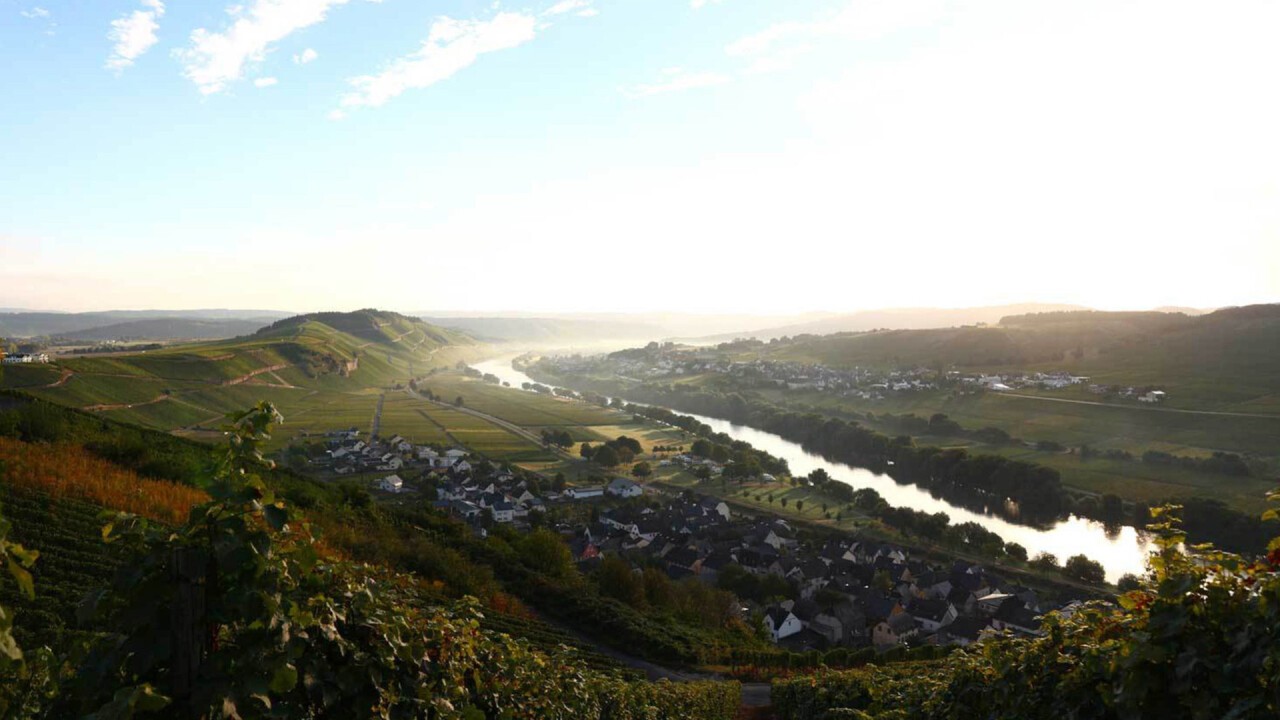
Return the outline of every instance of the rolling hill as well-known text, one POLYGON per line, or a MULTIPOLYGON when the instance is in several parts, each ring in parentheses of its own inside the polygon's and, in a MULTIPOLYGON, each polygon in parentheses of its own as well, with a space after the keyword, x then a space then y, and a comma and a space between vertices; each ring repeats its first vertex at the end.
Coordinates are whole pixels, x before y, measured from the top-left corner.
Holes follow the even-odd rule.
POLYGON ((1162 384, 1222 389, 1225 400, 1280 392, 1280 367, 1274 360, 1280 349, 1280 304, 1229 308, 1198 316, 1175 313, 1143 312, 1056 312, 1006 316, 993 326, 871 332, 799 337, 766 346, 761 352, 772 359, 806 361, 837 367, 860 366, 937 366, 997 370, 1002 368, 1070 370, 1109 383, 1162 384))
POLYGON ((305 428, 308 420, 328 428, 368 424, 378 388, 408 382, 409 378, 474 357, 480 346, 468 336, 395 313, 363 310, 349 313, 315 313, 281 319, 251 335, 224 340, 171 346, 160 350, 128 355, 106 355, 65 358, 52 365, 6 366, 0 386, 21 389, 31 395, 121 421, 199 436, 217 425, 223 414, 268 398, 305 428))
POLYGON ((811 321, 763 328, 756 330, 724 334, 698 339, 702 342, 718 342, 741 338, 751 338, 763 340, 800 335, 822 335, 835 333, 862 332, 878 329, 917 329, 944 328, 963 325, 994 324, 1006 316, 1033 313, 1082 310, 1081 306, 1026 303, 996 306, 952 309, 940 308, 902 308, 871 310, 833 316, 811 321))
POLYGON ((165 318, 136 320, 56 334, 51 338, 55 341, 161 340, 174 339, 197 340, 229 338, 253 333, 271 322, 271 318, 245 319, 165 318))
MULTIPOLYGON (((155 320, 222 321, 236 320, 257 322, 259 326, 290 315, 284 312, 269 310, 242 310, 209 309, 205 310, 166 310, 110 311, 75 313, 24 311, 0 311, 0 337, 19 338, 54 336, 70 336, 79 339, 99 339, 89 336, 89 332, 121 324, 155 320)), ((136 337, 157 338, 161 337, 196 338, 202 335, 180 333, 172 335, 140 334, 136 337)), ((111 336, 102 336, 101 339, 115 339, 111 336)), ((151 333, 163 326, 157 326, 151 333)))

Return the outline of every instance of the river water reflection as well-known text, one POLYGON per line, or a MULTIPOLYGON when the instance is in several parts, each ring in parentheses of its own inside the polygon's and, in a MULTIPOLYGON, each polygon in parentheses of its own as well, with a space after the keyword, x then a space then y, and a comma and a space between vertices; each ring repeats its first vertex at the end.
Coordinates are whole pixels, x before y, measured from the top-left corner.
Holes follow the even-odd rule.
MULTIPOLYGON (((915 485, 899 484, 888 476, 825 459, 778 435, 719 419, 672 409, 680 414, 694 417, 714 429, 787 461, 793 475, 806 475, 816 469, 824 469, 830 476, 855 488, 872 488, 893 506, 906 507, 931 513, 945 512, 953 524, 973 521, 998 534, 1007 542, 1017 542, 1026 548, 1030 556, 1043 552, 1053 553, 1062 561, 1073 555, 1082 554, 1102 564, 1109 580, 1113 582, 1125 573, 1141 574, 1152 546, 1146 537, 1129 525, 1110 531, 1099 522, 1073 516, 1044 528, 1016 524, 994 514, 976 512, 935 497, 915 485)), ((517 388, 535 381, 511 366, 513 354, 475 364, 477 369, 495 376, 517 388)))

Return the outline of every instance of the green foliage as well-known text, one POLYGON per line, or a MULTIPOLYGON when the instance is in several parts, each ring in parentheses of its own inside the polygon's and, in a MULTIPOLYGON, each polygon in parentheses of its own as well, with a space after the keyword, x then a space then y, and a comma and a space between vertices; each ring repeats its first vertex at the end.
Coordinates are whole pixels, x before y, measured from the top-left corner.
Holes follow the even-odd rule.
MULTIPOLYGON (((230 419, 230 448, 210 484, 216 500, 192 509, 188 523, 178 528, 159 528, 137 517, 119 513, 103 530, 102 537, 129 554, 110 587, 89 594, 82 615, 105 619, 107 631, 83 648, 59 660, 41 653, 16 683, 8 675, 1 696, 5 716, 126 718, 160 712, 166 716, 218 718, 291 717, 471 718, 488 717, 652 719, 683 717, 731 718, 740 692, 734 683, 702 683, 666 687, 625 681, 583 669, 568 650, 536 651, 524 642, 483 630, 484 618, 473 600, 441 607, 434 589, 417 578, 322 556, 307 523, 287 508, 259 476, 269 468, 259 449, 279 415, 266 403, 230 419)), ((538 565, 559 537, 535 535, 526 550, 538 565)), ((5 540, 3 550, 23 572, 35 557, 5 540)), ((14 573, 25 588, 30 576, 14 573)))
POLYGON ((1094 602, 1069 615, 1051 614, 1044 619, 1042 638, 995 638, 922 667, 867 667, 854 671, 825 673, 774 682, 774 701, 780 717, 789 720, 822 718, 835 708, 857 709, 874 718, 1102 718, 1272 718, 1280 714, 1280 550, 1255 563, 1207 546, 1186 547, 1175 505, 1153 511, 1157 550, 1150 559, 1150 575, 1119 599, 1119 607, 1094 602))

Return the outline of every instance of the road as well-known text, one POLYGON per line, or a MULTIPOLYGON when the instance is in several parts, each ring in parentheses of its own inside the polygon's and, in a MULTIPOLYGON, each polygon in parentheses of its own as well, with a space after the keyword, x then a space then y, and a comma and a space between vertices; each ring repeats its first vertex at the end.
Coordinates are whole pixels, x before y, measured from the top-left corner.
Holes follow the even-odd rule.
MULTIPOLYGON (((438 406, 459 411, 490 423, 510 432, 539 446, 543 446, 543 439, 525 428, 495 416, 462 406, 457 406, 451 403, 430 399, 418 393, 412 389, 405 389, 411 396, 438 406)), ((565 459, 578 459, 573 454, 553 446, 548 450, 565 459)))
POLYGON ((1280 420, 1280 415, 1274 414, 1246 413, 1223 411, 1194 410, 1146 406, 1130 406, 1104 402, 1056 398, 1007 392, 1000 392, 999 397, 1011 397, 1062 403, 1097 406, 1115 409, 1198 415, 1235 417, 1280 420))

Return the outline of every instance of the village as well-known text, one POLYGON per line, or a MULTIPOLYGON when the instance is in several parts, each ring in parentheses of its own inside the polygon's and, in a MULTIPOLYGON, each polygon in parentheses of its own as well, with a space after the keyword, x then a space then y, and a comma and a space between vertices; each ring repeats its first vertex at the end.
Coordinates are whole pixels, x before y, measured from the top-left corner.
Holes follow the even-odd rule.
POLYGON ((546 359, 560 375, 579 375, 600 369, 599 363, 608 363, 608 370, 621 378, 638 382, 688 377, 706 374, 720 374, 734 378, 738 387, 745 389, 778 389, 786 391, 817 391, 830 395, 868 400, 883 400, 893 394, 946 390, 963 395, 988 391, 999 392, 1026 390, 1054 391, 1074 387, 1086 387, 1091 394, 1152 404, 1163 403, 1167 393, 1153 387, 1136 387, 1090 383, 1090 378, 1061 370, 1039 371, 1007 371, 989 373, 919 367, 888 370, 858 367, 843 369, 816 364, 758 359, 739 362, 713 349, 666 344, 625 353, 616 353, 606 358, 573 356, 546 359))
MULTIPOLYGON (((1036 591, 1004 579, 985 568, 959 560, 944 567, 914 556, 905 548, 852 536, 820 535, 776 517, 736 510, 722 499, 661 488, 618 476, 588 485, 566 485, 563 476, 552 478, 469 459, 465 450, 417 447, 400 438, 364 441, 355 430, 330 433, 332 463, 340 468, 394 471, 374 482, 374 488, 391 502, 417 495, 439 512, 468 524, 476 535, 484 537, 496 526, 506 525, 520 531, 551 526, 562 536, 581 572, 589 575, 609 556, 623 558, 638 574, 645 567, 661 569, 674 582, 699 582, 734 591, 743 602, 735 611, 743 620, 754 620, 778 647, 797 652, 838 647, 888 649, 899 646, 968 645, 997 632, 1038 635, 1041 614, 1063 606, 1043 600, 1036 591)), ((682 453, 663 461, 696 470, 712 462, 682 453)))

